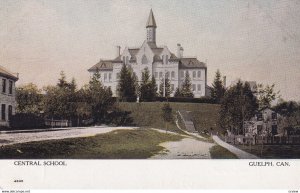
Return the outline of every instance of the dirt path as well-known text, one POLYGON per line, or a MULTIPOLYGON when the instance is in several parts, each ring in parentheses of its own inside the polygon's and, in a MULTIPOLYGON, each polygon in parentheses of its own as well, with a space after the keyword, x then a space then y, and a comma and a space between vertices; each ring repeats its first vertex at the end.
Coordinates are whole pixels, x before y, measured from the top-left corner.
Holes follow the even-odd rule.
POLYGON ((179 141, 171 142, 166 142, 159 145, 162 146, 166 149, 164 151, 160 152, 156 155, 153 156, 149 159, 209 159, 211 158, 209 150, 215 144, 206 142, 200 141, 196 139, 188 137, 183 139, 179 141))
POLYGON ((219 137, 215 135, 212 137, 215 142, 219 145, 225 148, 237 156, 238 158, 243 159, 258 159, 260 158, 252 154, 246 152, 231 145, 227 143, 226 143, 219 138, 219 137))
POLYGON ((55 139, 73 138, 80 137, 87 137, 105 133, 121 129, 135 129, 131 127, 113 127, 99 126, 97 127, 75 128, 59 129, 47 130, 41 131, 29 130, 10 133, 8 132, 1 132, 0 137, 0 146, 3 145, 9 145, 18 143, 22 143, 34 141, 52 140, 55 139))

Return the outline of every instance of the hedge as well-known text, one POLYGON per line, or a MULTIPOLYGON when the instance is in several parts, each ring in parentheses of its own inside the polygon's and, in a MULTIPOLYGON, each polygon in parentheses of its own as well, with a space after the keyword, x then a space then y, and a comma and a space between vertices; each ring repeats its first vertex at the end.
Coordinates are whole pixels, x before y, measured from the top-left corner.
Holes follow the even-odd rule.
POLYGON ((14 115, 13 115, 10 120, 10 127, 13 129, 34 129, 45 128, 45 123, 43 118, 31 113, 18 113, 14 115))

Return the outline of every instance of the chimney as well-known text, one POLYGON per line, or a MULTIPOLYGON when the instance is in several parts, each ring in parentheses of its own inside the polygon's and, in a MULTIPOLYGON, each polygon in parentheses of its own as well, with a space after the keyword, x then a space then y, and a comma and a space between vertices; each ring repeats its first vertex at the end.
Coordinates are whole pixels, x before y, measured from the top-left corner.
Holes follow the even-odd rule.
POLYGON ((120 51, 121 47, 120 46, 116 46, 116 57, 119 57, 120 55, 120 51))
POLYGON ((183 56, 183 52, 184 50, 182 46, 180 49, 180 58, 184 57, 183 56))
POLYGON ((183 47, 182 49, 181 44, 178 43, 177 46, 177 56, 178 58, 182 58, 183 56, 183 47))
POLYGON ((223 76, 223 85, 226 89, 226 76, 223 76))

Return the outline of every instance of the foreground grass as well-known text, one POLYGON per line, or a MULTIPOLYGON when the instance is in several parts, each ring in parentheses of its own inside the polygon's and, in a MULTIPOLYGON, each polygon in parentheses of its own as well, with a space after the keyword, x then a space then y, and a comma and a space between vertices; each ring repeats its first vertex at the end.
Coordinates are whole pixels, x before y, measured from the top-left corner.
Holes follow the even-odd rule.
POLYGON ((263 145, 265 146, 259 145, 251 146, 235 145, 239 148, 245 151, 258 156, 261 158, 268 159, 299 159, 300 157, 300 145, 263 145))
POLYGON ((237 156, 226 149, 218 145, 216 145, 210 148, 210 150, 211 158, 214 159, 237 159, 237 156))
POLYGON ((168 141, 176 141, 182 139, 182 137, 178 135, 160 133, 156 131, 148 129, 141 129, 139 130, 118 130, 103 134, 97 135, 92 137, 65 139, 33 142, 4 146, 0 148, 0 158, 5 159, 79 159, 139 159, 148 158, 164 149, 158 144, 168 141))
MULTIPOLYGON (((162 112, 163 102, 147 102, 135 103, 121 102, 116 105, 122 110, 131 112, 130 116, 132 117, 135 125, 143 127, 151 127, 163 129, 165 124, 162 116, 162 112)), ((170 105, 173 111, 174 118, 176 115, 176 111, 181 110, 191 111, 191 115, 193 119, 196 130, 200 131, 208 130, 212 128, 217 131, 217 128, 216 124, 218 119, 219 105, 214 104, 196 103, 185 103, 169 102, 170 105)), ((168 130, 180 133, 181 132, 176 126, 175 121, 169 124, 168 130)))

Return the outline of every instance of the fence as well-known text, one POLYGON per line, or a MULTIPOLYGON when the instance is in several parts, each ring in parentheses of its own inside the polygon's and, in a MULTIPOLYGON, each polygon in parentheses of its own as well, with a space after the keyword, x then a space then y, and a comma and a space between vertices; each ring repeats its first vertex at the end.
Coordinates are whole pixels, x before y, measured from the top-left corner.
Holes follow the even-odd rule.
POLYGON ((273 145, 280 144, 300 144, 300 136, 298 135, 292 135, 290 136, 257 136, 253 137, 235 136, 226 136, 224 140, 225 140, 225 142, 233 144, 254 144, 252 145, 259 144, 273 145))
POLYGON ((57 127, 70 127, 72 126, 72 122, 67 120, 57 120, 47 119, 45 120, 45 124, 46 126, 57 127))

